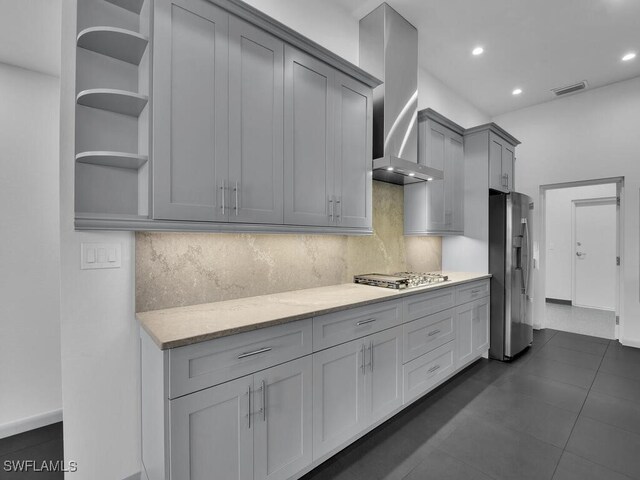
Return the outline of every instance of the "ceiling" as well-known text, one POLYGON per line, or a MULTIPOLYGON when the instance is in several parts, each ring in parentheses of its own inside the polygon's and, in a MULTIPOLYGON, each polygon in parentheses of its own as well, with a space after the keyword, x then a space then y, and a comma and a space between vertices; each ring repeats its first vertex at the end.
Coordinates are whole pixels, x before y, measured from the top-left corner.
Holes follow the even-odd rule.
MULTIPOLYGON (((555 99, 551 89, 587 80, 590 89, 640 75, 640 0, 386 0, 389 4, 419 29, 419 64, 477 107, 492 116, 555 99), (621 56, 630 51, 639 53, 635 60, 622 63, 621 56), (476 57, 470 53, 475 46, 484 46, 485 53, 476 57), (510 92, 520 87, 524 92, 516 97, 510 92)), ((380 0, 330 0, 351 12, 354 17, 360 18, 380 4, 380 0)))

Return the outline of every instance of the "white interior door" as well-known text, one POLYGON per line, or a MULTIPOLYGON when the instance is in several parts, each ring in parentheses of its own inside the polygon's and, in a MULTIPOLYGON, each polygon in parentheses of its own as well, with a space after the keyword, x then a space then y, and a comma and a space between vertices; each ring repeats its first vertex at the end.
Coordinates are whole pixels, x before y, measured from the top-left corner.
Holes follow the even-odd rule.
POLYGON ((617 240, 616 209, 616 198, 605 198, 592 200, 574 201, 573 250, 573 304, 577 306, 610 310, 615 311, 616 304, 615 297, 617 275, 616 270, 616 244, 617 240))

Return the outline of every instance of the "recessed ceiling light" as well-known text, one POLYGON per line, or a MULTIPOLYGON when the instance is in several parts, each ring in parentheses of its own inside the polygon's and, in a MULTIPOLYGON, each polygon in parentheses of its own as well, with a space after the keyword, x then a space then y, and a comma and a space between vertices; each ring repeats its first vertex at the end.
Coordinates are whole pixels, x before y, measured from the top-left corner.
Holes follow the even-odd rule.
POLYGON ((635 58, 637 53, 631 52, 626 54, 622 57, 622 61, 629 61, 635 58))
POLYGON ((433 178, 429 177, 428 176, 427 181, 429 181, 429 182, 433 180, 433 178))
POLYGON ((522 93, 522 89, 518 88, 517 88, 513 90, 512 94, 515 95, 520 95, 522 93))
POLYGON ((388 172, 389 171, 393 171, 394 169, 394 167, 387 167, 388 172))
POLYGON ((415 176, 415 173, 409 173, 408 176, 413 177, 415 176))
POLYGON ((472 53, 474 56, 481 55, 484 51, 483 47, 477 46, 479 47, 475 47, 472 51, 472 53))

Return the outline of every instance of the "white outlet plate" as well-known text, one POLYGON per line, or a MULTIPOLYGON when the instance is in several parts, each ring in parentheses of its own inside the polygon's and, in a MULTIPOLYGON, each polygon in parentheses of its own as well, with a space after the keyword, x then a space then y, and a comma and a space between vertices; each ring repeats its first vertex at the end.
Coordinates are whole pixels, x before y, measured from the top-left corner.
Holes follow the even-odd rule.
POLYGON ((121 244, 93 243, 81 243, 81 269, 85 270, 90 269, 98 269, 121 268, 121 244))

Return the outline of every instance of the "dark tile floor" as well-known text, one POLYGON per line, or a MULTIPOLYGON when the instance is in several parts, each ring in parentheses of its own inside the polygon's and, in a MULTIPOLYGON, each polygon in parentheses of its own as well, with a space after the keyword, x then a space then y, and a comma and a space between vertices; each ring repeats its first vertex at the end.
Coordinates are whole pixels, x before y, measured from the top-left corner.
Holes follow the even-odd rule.
POLYGON ((546 329, 534 332, 534 346, 511 364, 482 359, 462 373, 305 476, 303 480, 454 480, 512 479, 517 480, 605 480, 640 479, 640 349, 623 347, 616 341, 546 329))
POLYGON ((0 439, 0 479, 5 480, 17 479, 24 480, 62 480, 64 474, 60 472, 6 472, 5 467, 7 461, 13 462, 23 460, 34 460, 40 467, 43 461, 52 461, 63 460, 63 447, 62 422, 6 438, 0 439))

